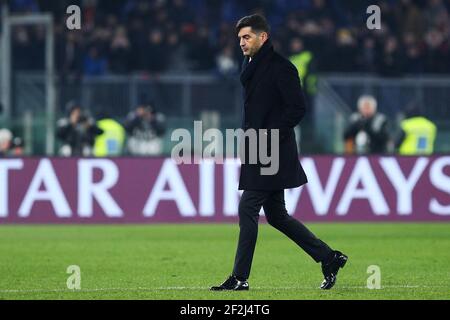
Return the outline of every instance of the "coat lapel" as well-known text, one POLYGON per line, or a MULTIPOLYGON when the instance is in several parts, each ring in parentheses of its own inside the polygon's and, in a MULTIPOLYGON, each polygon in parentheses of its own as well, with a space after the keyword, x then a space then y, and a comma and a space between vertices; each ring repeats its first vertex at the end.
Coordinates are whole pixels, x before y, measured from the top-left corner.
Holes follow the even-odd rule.
POLYGON ((264 63, 266 64, 259 65, 248 87, 249 88, 245 90, 245 102, 248 102, 248 100, 261 80, 262 80, 266 72, 268 71, 269 67, 269 63, 264 63))
POLYGON ((272 57, 273 53, 273 48, 272 44, 268 40, 263 46, 260 51, 255 55, 254 59, 250 62, 248 62, 248 58, 246 57, 243 64, 243 70, 241 76, 241 81, 244 87, 245 91, 245 102, 247 102, 249 98, 264 76, 269 69, 270 61, 272 57))

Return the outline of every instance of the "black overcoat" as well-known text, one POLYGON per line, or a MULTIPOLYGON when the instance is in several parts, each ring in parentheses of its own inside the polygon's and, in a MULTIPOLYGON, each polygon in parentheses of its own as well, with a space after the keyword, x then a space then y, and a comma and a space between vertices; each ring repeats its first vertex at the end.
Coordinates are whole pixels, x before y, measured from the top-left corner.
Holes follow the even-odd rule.
MULTIPOLYGON (((249 63, 248 57, 245 58, 241 75, 241 79, 244 89, 244 103, 242 129, 245 131, 251 129, 267 129, 270 137, 270 129, 279 129, 279 165, 278 172, 273 175, 263 175, 261 171, 262 163, 252 164, 248 163, 250 158, 248 144, 244 148, 248 158, 246 163, 242 163, 240 175, 239 190, 279 190, 299 187, 308 181, 300 162, 295 138, 294 127, 298 124, 305 114, 305 101, 296 67, 288 60, 275 52, 270 41, 266 41, 249 63)), ((268 147, 270 151, 270 142, 268 147)))

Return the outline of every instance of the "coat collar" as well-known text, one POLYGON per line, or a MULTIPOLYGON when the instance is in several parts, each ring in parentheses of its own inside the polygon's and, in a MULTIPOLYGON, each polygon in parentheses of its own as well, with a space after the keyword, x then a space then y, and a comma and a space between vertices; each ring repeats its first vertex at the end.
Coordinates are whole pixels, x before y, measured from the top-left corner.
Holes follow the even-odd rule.
POLYGON ((247 96, 254 87, 254 86, 260 79, 263 72, 267 69, 268 63, 273 54, 273 46, 269 38, 263 45, 259 51, 252 57, 251 62, 249 62, 249 57, 245 57, 240 78, 241 82, 245 89, 247 94, 247 96), (250 80, 255 79, 255 82, 250 80))

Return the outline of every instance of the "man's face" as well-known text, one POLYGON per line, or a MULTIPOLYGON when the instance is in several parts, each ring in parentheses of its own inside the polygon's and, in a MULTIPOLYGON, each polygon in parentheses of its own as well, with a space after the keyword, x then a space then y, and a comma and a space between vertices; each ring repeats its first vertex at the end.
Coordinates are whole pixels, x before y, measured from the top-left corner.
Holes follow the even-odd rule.
POLYGON ((70 119, 72 123, 78 123, 79 120, 81 115, 81 109, 77 107, 73 109, 70 114, 70 119))
POLYGON ((361 106, 360 108, 360 112, 363 117, 366 118, 371 118, 375 113, 375 107, 368 101, 364 101, 361 106))
POLYGON ((141 106, 137 108, 136 112, 138 116, 139 117, 143 119, 149 120, 147 119, 152 119, 153 115, 151 110, 148 108, 144 106, 141 106))
POLYGON ((145 113, 145 107, 141 106, 139 106, 136 110, 136 115, 139 117, 144 117, 145 113))
POLYGON ((240 46, 242 51, 245 56, 253 57, 259 50, 265 42, 267 40, 268 36, 266 32, 260 32, 259 34, 254 32, 251 27, 244 27, 239 31, 238 36, 240 40, 240 46))

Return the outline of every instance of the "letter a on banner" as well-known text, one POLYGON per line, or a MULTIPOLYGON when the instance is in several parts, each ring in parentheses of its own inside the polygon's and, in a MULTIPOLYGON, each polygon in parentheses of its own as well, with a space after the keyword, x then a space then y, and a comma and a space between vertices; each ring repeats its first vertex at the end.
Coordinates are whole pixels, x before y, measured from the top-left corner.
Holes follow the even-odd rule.
POLYGON ((347 214, 351 204, 354 199, 367 199, 372 208, 373 212, 377 215, 389 215, 389 208, 371 167, 368 158, 362 157, 357 160, 351 176, 337 209, 337 214, 342 216, 347 214), (362 183, 362 188, 358 188, 359 183, 362 183))
POLYGON ((194 206, 178 168, 174 160, 170 159, 164 160, 164 162, 157 180, 145 205, 143 212, 145 217, 152 217, 156 212, 157 206, 161 200, 169 200, 175 202, 182 216, 187 217, 192 217, 196 215, 196 210, 194 206), (166 182, 169 186, 169 190, 165 190, 166 182))

